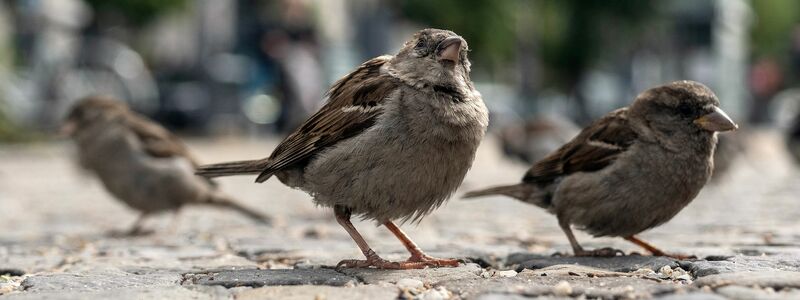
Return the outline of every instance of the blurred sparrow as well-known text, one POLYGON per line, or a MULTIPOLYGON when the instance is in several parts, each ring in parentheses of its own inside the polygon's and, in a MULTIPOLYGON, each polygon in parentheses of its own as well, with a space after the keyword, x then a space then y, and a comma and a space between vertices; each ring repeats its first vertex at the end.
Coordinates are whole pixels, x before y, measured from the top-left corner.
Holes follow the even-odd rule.
POLYGON ((252 218, 262 222, 269 222, 269 217, 239 205, 217 190, 216 186, 209 179, 193 175, 197 164, 183 143, 161 126, 130 110, 123 102, 102 96, 93 96, 79 101, 70 111, 62 127, 62 133, 71 137, 77 145, 79 161, 82 166, 97 175, 107 190, 118 199, 141 214, 127 234, 140 234, 145 232, 142 228, 142 224, 146 217, 156 212, 169 211, 177 212, 184 204, 202 204, 232 208, 252 218))
POLYGON ((458 260, 433 258, 423 253, 395 224, 393 220, 419 220, 443 203, 459 186, 472 163, 488 122, 487 110, 469 78, 470 63, 467 57, 467 43, 452 31, 426 29, 418 32, 395 56, 381 56, 368 61, 334 84, 328 92, 326 104, 276 147, 271 155, 266 159, 217 164, 201 167, 198 174, 211 177, 246 174, 258 174, 256 181, 262 183, 274 175, 287 186, 298 188, 309 193, 317 204, 333 208, 337 220, 350 235, 365 256, 367 260, 343 260, 337 267, 369 267, 398 269, 421 268, 429 266, 458 266, 458 260), (386 227, 400 240, 412 255, 405 262, 389 262, 378 256, 369 246, 350 221, 352 214, 374 220, 386 227))
POLYGON ((717 142, 716 132, 733 130, 738 127, 719 107, 719 101, 712 91, 702 84, 689 81, 680 81, 650 89, 639 95, 631 106, 613 111, 582 130, 577 137, 534 165, 527 173, 520 184, 496 187, 467 193, 466 198, 493 195, 504 195, 542 207, 556 216, 576 255, 614 256, 620 251, 608 248, 589 251, 583 249, 572 234, 571 224, 596 236, 619 236, 638 245, 656 255, 666 255, 664 252, 635 237, 638 233, 657 226, 669 220, 694 199, 711 175, 713 168, 712 156, 717 142))
POLYGON ((529 120, 508 126, 502 129, 499 134, 504 153, 508 156, 514 157, 531 164, 542 159, 576 136, 581 129, 565 117, 556 115, 542 115, 529 120))

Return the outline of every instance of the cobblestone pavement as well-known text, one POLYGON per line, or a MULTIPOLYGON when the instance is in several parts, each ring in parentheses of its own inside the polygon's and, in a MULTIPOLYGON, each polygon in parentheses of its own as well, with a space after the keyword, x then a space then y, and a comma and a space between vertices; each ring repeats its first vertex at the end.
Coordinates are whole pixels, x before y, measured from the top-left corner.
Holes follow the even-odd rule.
MULTIPOLYGON (((187 207, 172 226, 170 214, 153 219, 148 225, 157 231, 151 236, 114 239, 108 232, 127 228, 137 215, 110 198, 95 180, 76 168, 70 159, 71 147, 63 143, 0 147, 0 299, 144 299, 159 298, 182 299, 437 299, 618 298, 706 299, 800 298, 800 172, 791 165, 774 133, 752 133, 747 151, 718 184, 707 186, 698 198, 668 224, 645 233, 641 237, 673 252, 696 255, 699 259, 682 261, 638 255, 612 258, 581 258, 553 256, 556 252, 569 253, 570 249, 554 218, 537 208, 499 197, 470 201, 453 200, 420 223, 402 226, 421 247, 436 256, 461 258, 468 262, 457 268, 396 271, 365 269, 334 270, 331 266, 342 259, 362 256, 347 235, 335 222, 329 209, 315 207, 306 194, 285 187, 275 180, 259 185, 251 177, 221 178, 221 187, 245 204, 272 215, 276 221, 272 226, 257 225, 233 212, 202 207, 187 207)), ((460 191, 519 180, 527 166, 501 158, 495 141, 489 137, 480 150, 477 160, 460 191)), ((195 140, 189 143, 203 162, 263 157, 273 148, 277 140, 255 141, 237 139, 195 140)), ((405 251, 388 231, 369 222, 357 222, 357 226, 378 253, 390 259, 405 259, 405 251)), ((578 238, 587 247, 617 247, 629 253, 641 250, 619 239, 594 238, 578 232, 578 238)))

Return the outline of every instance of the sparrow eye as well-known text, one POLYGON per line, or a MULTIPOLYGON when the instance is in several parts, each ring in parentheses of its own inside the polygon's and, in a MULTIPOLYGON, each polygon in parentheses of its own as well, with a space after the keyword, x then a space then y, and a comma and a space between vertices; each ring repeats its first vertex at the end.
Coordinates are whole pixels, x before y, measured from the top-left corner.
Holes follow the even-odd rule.
POLYGON ((677 109, 678 113, 682 115, 683 116, 690 116, 694 114, 694 112, 693 108, 689 105, 685 103, 681 104, 680 104, 677 109))
POLYGON ((415 48, 419 49, 424 47, 425 46, 425 42, 423 40, 419 40, 416 45, 415 48))

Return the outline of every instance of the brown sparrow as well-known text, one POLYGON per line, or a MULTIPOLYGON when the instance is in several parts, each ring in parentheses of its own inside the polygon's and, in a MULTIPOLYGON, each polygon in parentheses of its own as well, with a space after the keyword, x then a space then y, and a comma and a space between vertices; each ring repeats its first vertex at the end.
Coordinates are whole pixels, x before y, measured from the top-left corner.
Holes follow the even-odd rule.
POLYGON ((127 234, 140 234, 144 232, 141 226, 146 217, 156 212, 175 211, 187 204, 204 204, 231 208, 261 222, 270 222, 268 217, 238 204, 217 190, 215 184, 206 178, 193 175, 198 164, 185 147, 177 138, 161 126, 130 110, 123 102, 104 96, 93 96, 81 100, 71 109, 62 127, 62 133, 71 137, 77 145, 80 165, 98 176, 105 188, 118 199, 142 213, 127 234))
POLYGON ((716 132, 733 130, 738 127, 719 107, 719 101, 712 91, 700 83, 689 81, 679 81, 646 90, 628 107, 613 111, 582 130, 578 136, 534 165, 525 175, 520 184, 496 187, 467 193, 466 198, 493 195, 505 195, 543 208, 556 216, 572 247, 575 255, 616 255, 617 250, 607 248, 591 251, 584 250, 572 234, 572 224, 596 236, 615 236, 622 237, 646 249, 655 255, 666 255, 662 251, 635 237, 638 233, 665 223, 692 201, 709 179, 714 167, 712 158, 717 140, 716 132))
POLYGON ((258 174, 256 181, 263 182, 275 175, 283 184, 309 192, 317 204, 333 208, 337 220, 351 236, 365 256, 367 260, 346 260, 339 263, 339 267, 368 267, 402 269, 436 266, 457 266, 457 260, 433 258, 423 253, 395 224, 393 220, 419 220, 443 203, 459 186, 472 163, 488 122, 488 114, 480 95, 469 78, 470 63, 467 57, 467 42, 451 31, 432 29, 420 30, 395 56, 381 56, 368 61, 334 84, 328 92, 326 104, 279 144, 268 158, 204 166, 197 173, 208 177, 248 174, 258 174), (400 240, 412 255, 405 262, 389 262, 379 257, 369 246, 350 221, 352 214, 374 220, 386 227, 400 240))

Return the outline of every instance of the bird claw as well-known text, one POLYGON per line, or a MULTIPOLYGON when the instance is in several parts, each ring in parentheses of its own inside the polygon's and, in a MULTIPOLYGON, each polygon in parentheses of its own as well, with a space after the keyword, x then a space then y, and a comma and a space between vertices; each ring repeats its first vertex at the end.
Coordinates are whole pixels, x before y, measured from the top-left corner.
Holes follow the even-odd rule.
POLYGON ((420 262, 411 262, 407 261, 403 262, 394 262, 388 261, 380 258, 374 259, 375 258, 371 258, 364 260, 342 260, 337 264, 336 269, 339 270, 343 268, 365 268, 388 269, 398 270, 411 269, 423 269, 429 266, 428 263, 420 262))
POLYGON ((694 255, 689 255, 673 254, 662 253, 658 254, 654 254, 654 256, 660 256, 667 257, 678 260, 694 260, 698 259, 698 257, 694 255))
POLYGON ((356 260, 352 259, 348 260, 343 260, 338 263, 336 267, 337 271, 343 268, 365 268, 388 269, 402 270, 413 269, 422 269, 430 267, 442 267, 446 266, 453 267, 457 267, 460 261, 456 259, 440 259, 428 256, 423 254, 422 256, 414 255, 407 260, 402 262, 393 262, 385 260, 377 256, 370 256, 365 260, 356 260))
POLYGON ((575 256, 581 256, 602 257, 608 257, 625 256, 624 252, 620 250, 608 247, 604 248, 589 250, 582 250, 575 253, 575 256))
POLYGON ((443 266, 452 267, 458 267, 461 260, 457 259, 445 259, 435 258, 424 254, 420 255, 413 255, 405 262, 410 263, 424 263, 431 267, 445 267, 443 266))

